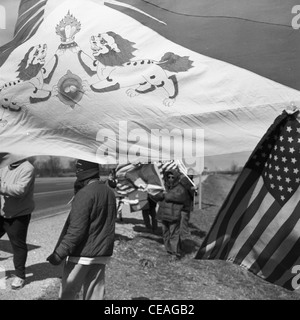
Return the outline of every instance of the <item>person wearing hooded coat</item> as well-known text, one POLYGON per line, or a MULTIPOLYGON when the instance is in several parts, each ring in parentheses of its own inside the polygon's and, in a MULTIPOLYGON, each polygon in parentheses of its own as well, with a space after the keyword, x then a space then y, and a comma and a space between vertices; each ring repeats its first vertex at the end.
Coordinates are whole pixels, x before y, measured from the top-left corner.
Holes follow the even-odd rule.
POLYGON ((115 232, 116 206, 116 202, 114 191, 99 179, 99 165, 97 164, 82 160, 78 160, 76 164, 76 173, 77 179, 74 185, 75 194, 70 212, 53 253, 47 259, 52 265, 59 265, 65 259, 63 270, 61 286, 59 297, 60 300, 73 300, 77 299, 82 287, 83 289, 83 300, 104 300, 105 294, 105 267, 113 253, 115 232))
POLYGON ((168 170, 164 175, 165 187, 166 191, 162 194, 160 194, 160 199, 157 199, 159 207, 157 214, 157 218, 162 224, 163 239, 166 250, 171 256, 171 259, 180 259, 182 253, 181 249, 180 228, 180 223, 183 210, 184 211, 189 212, 189 200, 186 188, 180 183, 180 172, 177 170, 168 170))

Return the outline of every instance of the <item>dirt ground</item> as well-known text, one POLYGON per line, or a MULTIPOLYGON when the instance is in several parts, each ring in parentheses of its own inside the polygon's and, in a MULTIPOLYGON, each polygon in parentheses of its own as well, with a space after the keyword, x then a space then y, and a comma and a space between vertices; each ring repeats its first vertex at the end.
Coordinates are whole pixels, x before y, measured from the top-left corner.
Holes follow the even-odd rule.
MULTIPOLYGON (((190 237, 185 241, 184 246, 186 254, 180 261, 170 262, 163 246, 161 234, 152 234, 145 229, 141 213, 131 213, 126 209, 123 216, 123 222, 118 221, 116 225, 116 239, 113 259, 106 269, 106 300, 299 300, 300 296, 297 292, 291 292, 280 287, 270 284, 240 267, 228 262, 216 260, 198 260, 194 258, 218 211, 237 176, 227 175, 212 175, 203 183, 202 208, 192 211, 189 225, 190 231, 190 237)), ((60 282, 61 267, 53 267, 44 260, 52 251, 67 215, 66 214, 33 222, 30 227, 28 240, 30 249, 28 257, 27 278, 27 285, 21 290, 13 292, 10 288, 12 261, 9 244, 6 240, 2 241, 1 248, 0 265, 5 267, 7 277, 5 289, 0 289, 0 300, 57 300, 60 282)))

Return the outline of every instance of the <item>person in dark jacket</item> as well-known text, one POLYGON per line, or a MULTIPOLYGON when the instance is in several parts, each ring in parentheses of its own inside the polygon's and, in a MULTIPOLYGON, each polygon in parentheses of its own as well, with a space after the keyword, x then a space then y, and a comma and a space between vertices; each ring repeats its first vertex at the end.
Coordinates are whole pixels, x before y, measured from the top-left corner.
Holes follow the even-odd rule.
POLYGON ((162 195, 163 200, 159 201, 159 207, 157 215, 157 219, 162 221, 163 238, 164 244, 167 252, 171 255, 171 259, 180 259, 182 253, 181 249, 180 228, 180 223, 183 210, 184 211, 189 210, 188 205, 188 196, 186 188, 180 183, 180 174, 178 170, 171 170, 166 172, 164 176, 166 192, 162 195))
POLYGON ((114 191, 104 183, 99 180, 99 165, 94 163, 78 160, 76 165, 77 171, 76 193, 72 202, 71 210, 53 253, 47 259, 52 265, 58 265, 66 258, 64 265, 59 299, 64 300, 71 300, 75 299, 83 286, 83 300, 103 300, 105 295, 105 267, 113 253, 115 230, 116 208, 116 202, 114 191))

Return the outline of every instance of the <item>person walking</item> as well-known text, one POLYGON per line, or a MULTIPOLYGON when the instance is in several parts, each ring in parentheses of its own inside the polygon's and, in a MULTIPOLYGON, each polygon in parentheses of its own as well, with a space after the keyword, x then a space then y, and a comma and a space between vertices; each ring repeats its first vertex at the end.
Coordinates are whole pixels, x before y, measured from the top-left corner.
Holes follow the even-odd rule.
POLYGON ((115 232, 116 206, 116 202, 114 191, 103 182, 99 180, 99 164, 82 160, 78 160, 76 164, 76 173, 77 179, 75 183, 77 191, 72 202, 71 210, 53 253, 48 256, 47 261, 53 265, 60 265, 64 259, 64 264, 60 291, 59 296, 59 300, 75 300, 83 287, 83 300, 104 300, 105 296, 105 268, 113 253, 115 232))
POLYGON ((165 246, 166 250, 170 255, 171 260, 175 260, 180 259, 182 255, 180 233, 180 224, 182 212, 189 210, 188 205, 188 197, 186 188, 180 183, 180 174, 178 170, 174 169, 166 172, 164 176, 165 183, 165 187, 166 191, 160 194, 159 207, 157 214, 157 219, 161 220, 162 226, 164 246, 165 246))
POLYGON ((142 210, 142 214, 145 226, 148 230, 150 230, 154 233, 156 233, 158 228, 158 226, 156 216, 156 205, 157 205, 155 201, 151 199, 149 195, 148 196, 147 198, 148 202, 147 208, 146 208, 142 210))
POLYGON ((20 289, 25 285, 26 275, 26 264, 28 252, 28 248, 26 243, 29 224, 31 219, 31 215, 35 207, 34 198, 35 170, 34 166, 26 159, 22 159, 22 160, 12 163, 7 166, 0 169, 0 200, 1 204, 0 215, 0 238, 5 234, 7 234, 13 250, 13 260, 15 271, 15 276, 11 284, 11 289, 20 289))

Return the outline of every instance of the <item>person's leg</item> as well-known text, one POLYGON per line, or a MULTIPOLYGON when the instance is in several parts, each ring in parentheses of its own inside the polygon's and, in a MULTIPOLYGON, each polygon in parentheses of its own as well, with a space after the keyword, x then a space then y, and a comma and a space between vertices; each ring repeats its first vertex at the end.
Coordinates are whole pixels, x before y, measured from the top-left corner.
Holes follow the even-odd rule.
POLYGON ((15 269, 15 275, 21 279, 25 279, 25 266, 27 258, 28 250, 26 241, 29 223, 32 215, 27 215, 9 219, 5 219, 5 228, 13 249, 13 261, 15 269))
POLYGON ((142 214, 144 223, 146 228, 151 230, 152 228, 150 220, 149 211, 149 209, 144 209, 146 210, 142 210, 142 214))
POLYGON ((4 219, 1 215, 0 218, 0 240, 2 237, 6 232, 4 226, 4 219))
POLYGON ((155 215, 153 216, 152 217, 152 229, 153 233, 156 233, 158 229, 158 223, 155 215))
POLYGON ((180 235, 181 239, 185 239, 189 237, 190 235, 189 227, 188 224, 190 216, 190 212, 188 212, 182 211, 181 213, 180 230, 180 235))
POLYGON ((169 227, 170 229, 170 245, 172 253, 178 257, 182 256, 181 255, 181 248, 180 229, 180 220, 174 222, 172 222, 169 227))
POLYGON ((152 231, 155 232, 157 231, 158 225, 156 217, 156 203, 154 202, 150 202, 149 205, 149 214, 151 217, 152 227, 152 231))
POLYGON ((83 286, 83 300, 104 300, 105 298, 105 264, 94 264, 89 266, 89 270, 86 276, 83 286))
POLYGON ((124 203, 122 198, 117 198, 117 203, 118 201, 117 208, 117 217, 119 217, 119 220, 122 221, 123 221, 122 215, 122 211, 123 205, 124 203))
POLYGON ((63 271, 59 296, 59 300, 76 300, 83 284, 85 280, 85 278, 89 270, 89 266, 77 264, 69 261, 65 261, 63 269, 63 271))
POLYGON ((166 221, 163 220, 162 223, 162 234, 165 248, 167 252, 171 254, 172 253, 172 249, 170 243, 170 231, 169 227, 170 223, 166 221))

